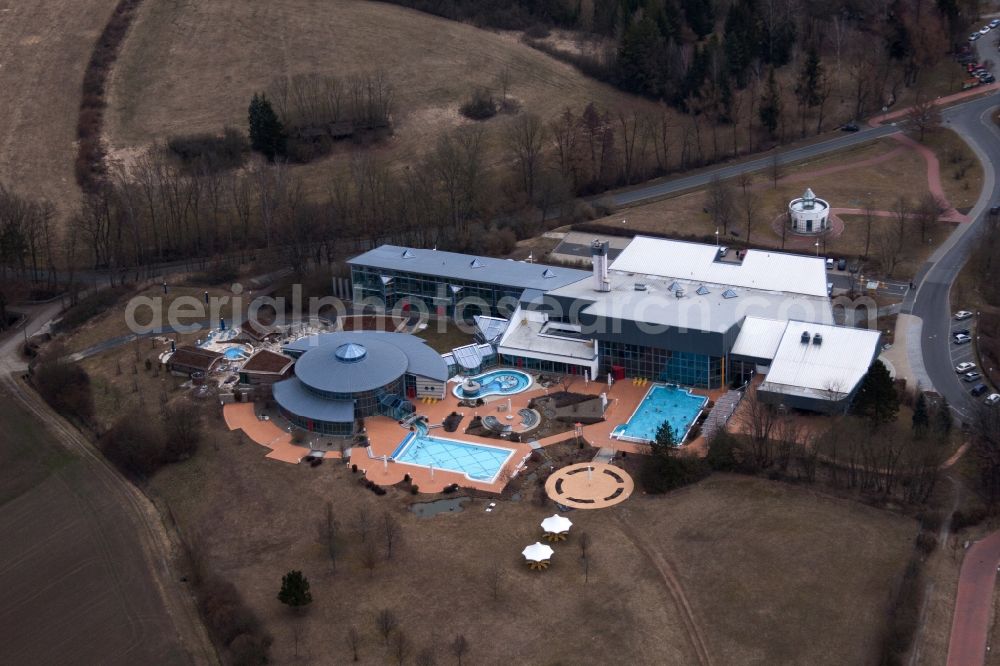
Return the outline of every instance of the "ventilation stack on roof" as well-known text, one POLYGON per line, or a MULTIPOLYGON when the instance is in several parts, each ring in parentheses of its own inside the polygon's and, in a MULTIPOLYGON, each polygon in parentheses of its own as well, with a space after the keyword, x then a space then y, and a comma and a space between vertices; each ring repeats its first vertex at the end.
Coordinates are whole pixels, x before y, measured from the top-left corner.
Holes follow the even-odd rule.
POLYGON ((801 335, 801 342, 804 344, 809 344, 810 340, 810 335, 808 331, 803 331, 801 335))
POLYGON ((594 283, 595 290, 601 292, 611 292, 611 284, 608 275, 608 257, 609 243, 606 241, 594 240, 591 245, 591 252, 593 269, 594 283))
POLYGON ((813 337, 812 341, 814 345, 821 345, 823 340, 822 336, 820 333, 816 333, 813 337))

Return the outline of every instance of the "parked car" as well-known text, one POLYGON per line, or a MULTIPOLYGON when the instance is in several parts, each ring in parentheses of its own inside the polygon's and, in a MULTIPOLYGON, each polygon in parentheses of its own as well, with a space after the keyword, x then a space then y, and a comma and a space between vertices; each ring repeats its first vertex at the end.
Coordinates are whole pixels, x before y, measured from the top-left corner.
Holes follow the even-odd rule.
POLYGON ((1000 205, 994 205, 990 207, 989 211, 990 215, 995 216, 1000 215, 1000 205))
POLYGON ((966 71, 971 74, 978 68, 979 68, 979 64, 973 60, 966 64, 966 71))
POLYGON ((991 73, 986 73, 984 76, 980 77, 980 81, 986 84, 990 84, 995 82, 995 76, 991 73))
POLYGON ((973 42, 979 39, 981 35, 977 32, 978 33, 974 33, 970 34, 969 39, 970 42, 973 42))
POLYGON ((1000 394, 996 393, 992 393, 984 399, 984 403, 989 406, 994 406, 1000 403, 1000 394))
POLYGON ((976 367, 976 364, 972 362, 962 362, 955 366, 956 373, 963 374, 968 372, 972 370, 976 367))
POLYGON ((971 89, 977 87, 982 84, 982 81, 978 78, 973 77, 964 81, 962 85, 962 89, 965 90, 971 89))
POLYGON ((974 396, 979 396, 987 392, 988 388, 985 384, 980 383, 973 387, 970 393, 974 396))
POLYGON ((954 315, 954 320, 960 321, 968 319, 972 317, 973 313, 971 311, 959 310, 954 315))
POLYGON ((971 383, 979 379, 982 375, 977 371, 972 371, 964 374, 963 381, 971 383))
POLYGON ((971 336, 963 334, 958 334, 960 335, 955 335, 953 339, 953 343, 957 345, 962 345, 967 344, 971 342, 971 336))
POLYGON ((996 19, 991 20, 988 25, 992 28, 997 28, 995 27, 1000 26, 1000 19, 994 18, 996 19))
POLYGON ((729 248, 725 246, 721 246, 723 247, 719 247, 718 253, 719 257, 726 257, 729 251, 729 248))
POLYGON ((960 329, 956 329, 952 331, 952 334, 956 336, 959 335, 971 336, 971 331, 967 328, 962 328, 960 329))
POLYGON ((847 261, 845 258, 841 258, 837 263, 837 266, 838 270, 842 271, 846 270, 847 266, 847 261))
POLYGON ((854 120, 841 126, 840 130, 847 132, 858 132, 860 128, 858 124, 854 120))
POLYGON ((833 270, 835 265, 834 260, 834 259, 830 257, 826 258, 826 269, 829 270, 833 270))
POLYGON ((988 34, 992 28, 988 25, 982 27, 978 32, 982 35, 988 34))

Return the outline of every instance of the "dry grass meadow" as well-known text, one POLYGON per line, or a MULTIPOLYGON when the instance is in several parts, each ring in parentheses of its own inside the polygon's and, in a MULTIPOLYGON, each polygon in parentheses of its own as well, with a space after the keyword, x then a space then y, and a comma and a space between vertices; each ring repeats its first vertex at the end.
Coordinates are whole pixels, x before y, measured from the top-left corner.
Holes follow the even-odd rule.
POLYGON ((114 0, 35 0, 5 3, 0 11, 0 112, 5 121, 0 126, 0 181, 26 195, 51 200, 64 214, 74 210, 80 199, 73 171, 75 153, 76 125, 83 72, 94 42, 115 5, 114 0))
MULTIPOLYGON (((208 3, 185 0, 146 0, 127 40, 112 82, 107 137, 112 148, 127 155, 129 149, 180 133, 220 131, 225 123, 245 127, 248 102, 254 92, 267 88, 276 77, 314 73, 342 78, 379 69, 386 71, 395 89, 395 136, 378 151, 390 158, 404 160, 426 151, 443 131, 468 122, 457 110, 477 86, 493 86, 497 75, 508 66, 512 75, 511 94, 525 110, 550 118, 569 106, 578 111, 591 100, 602 106, 650 104, 619 92, 508 36, 396 6, 363 0, 292 0, 278 4, 224 0, 208 3)), ((324 160, 300 170, 313 183, 321 182, 332 160, 324 160)), ((486 122, 487 126, 503 123, 503 115, 486 122)))
POLYGON ((617 509, 573 513, 574 537, 557 547, 550 571, 529 573, 520 560, 520 549, 539 538, 538 522, 553 511, 528 500, 501 502, 493 513, 486 513, 484 500, 475 500, 462 512, 420 519, 405 509, 411 496, 395 489, 381 499, 362 488, 347 468, 330 461, 316 469, 263 460, 260 447, 222 432, 214 409, 212 437, 194 459, 161 471, 151 485, 199 547, 210 567, 236 583, 274 635, 274 663, 292 663, 298 634, 298 660, 313 663, 349 662, 345 629, 354 624, 362 635, 361 663, 388 663, 393 657, 375 630, 374 615, 383 608, 393 609, 415 650, 434 647, 439 663, 448 663, 447 643, 461 633, 470 641, 469 664, 696 663, 679 613, 656 566, 629 538, 644 542, 675 568, 714 663, 770 664, 777 663, 841 664, 873 662, 889 592, 905 562, 915 531, 912 521, 854 503, 763 480, 718 476, 685 491, 654 499, 637 495, 617 509), (311 580, 314 603, 303 616, 292 615, 275 598, 282 573, 301 568, 311 580), (331 502, 341 527, 341 557, 334 572, 315 534, 325 501, 331 502), (401 523, 402 541, 391 561, 384 560, 378 523, 386 511, 401 523), (359 509, 375 524, 369 537, 378 543, 379 561, 369 573, 355 524, 359 509), (580 531, 591 537, 589 583, 578 560, 580 531), (499 599, 493 599, 494 570, 500 571, 499 599))
MULTIPOLYGON (((752 179, 759 215, 750 240, 755 243, 781 247, 782 238, 772 228, 772 221, 787 210, 787 203, 809 187, 836 208, 864 208, 869 200, 875 210, 891 211, 902 193, 914 206, 927 191, 926 163, 919 154, 890 139, 882 139, 812 160, 794 163, 781 169, 781 178, 775 187, 772 175, 765 171, 754 174, 752 179), (863 164, 866 160, 881 160, 877 163, 863 164)), ((712 236, 716 228, 705 211, 706 191, 699 189, 661 200, 622 209, 594 221, 598 224, 617 226, 635 233, 712 236)), ((982 187, 982 167, 957 136, 952 131, 941 131, 927 142, 940 156, 943 188, 954 206, 965 209, 975 202, 982 187), (965 161, 971 157, 972 162, 960 178, 955 178, 955 165, 944 156, 957 152, 965 161)), ((952 231, 953 225, 941 222, 928 232, 928 243, 920 243, 918 235, 909 236, 894 274, 903 275, 918 268, 928 254, 952 231)), ((828 238, 819 252, 835 256, 859 256, 864 253, 865 239, 863 216, 842 214, 846 229, 841 236, 828 238)), ((731 227, 740 235, 727 239, 730 245, 739 245, 746 237, 745 222, 739 220, 743 213, 738 183, 733 179, 730 183, 735 193, 735 220, 731 227)), ((797 243, 788 236, 785 248, 790 251, 811 252, 812 244, 797 243)), ((892 217, 877 217, 873 229, 880 224, 896 224, 892 217)), ((874 240, 868 254, 877 254, 874 240)))
MULTIPOLYGON (((428 501, 397 488, 380 498, 365 489, 350 469, 330 459, 317 468, 265 460, 265 449, 226 429, 216 401, 202 401, 207 436, 194 458, 159 471, 147 488, 201 555, 209 569, 236 584, 274 636, 273 663, 347 663, 350 659, 345 640, 347 626, 355 625, 362 636, 361 663, 395 663, 395 656, 376 631, 374 615, 383 608, 393 609, 413 647, 409 664, 422 648, 436 648, 437 663, 451 663, 446 644, 463 633, 472 645, 465 663, 488 664, 698 663, 683 620, 662 572, 663 562, 675 573, 713 663, 771 664, 780 663, 839 664, 873 662, 890 593, 908 558, 917 524, 907 518, 796 486, 723 474, 664 497, 636 495, 613 510, 571 512, 575 527, 569 542, 557 545, 552 568, 543 574, 526 571, 519 550, 539 537, 538 522, 554 508, 540 506, 530 484, 518 501, 500 500, 495 512, 485 513, 487 499, 475 499, 461 512, 420 519, 407 509, 413 501, 428 501), (302 616, 293 615, 275 599, 282 573, 301 568, 311 581, 314 603, 302 616), (340 556, 335 572, 317 537, 317 524, 329 500, 340 526, 340 556), (385 560, 380 522, 387 513, 400 523, 402 537, 391 561, 385 560), (359 512, 367 514, 378 556, 370 571, 357 526, 359 512), (589 583, 579 560, 579 533, 591 537, 589 583), (493 571, 499 571, 498 599, 493 599, 493 571)), ((186 395, 179 379, 144 369, 142 359, 156 350, 145 340, 137 348, 130 344, 83 361, 92 378, 99 423, 106 426, 142 399, 148 407, 186 395)))

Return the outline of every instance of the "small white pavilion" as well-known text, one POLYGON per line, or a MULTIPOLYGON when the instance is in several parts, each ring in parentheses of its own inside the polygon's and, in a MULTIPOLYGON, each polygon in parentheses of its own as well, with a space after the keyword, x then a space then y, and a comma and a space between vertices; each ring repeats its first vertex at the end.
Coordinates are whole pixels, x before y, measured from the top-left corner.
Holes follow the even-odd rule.
POLYGON ((820 234, 826 232, 830 227, 829 215, 830 207, 828 202, 817 197, 810 188, 807 188, 801 197, 792 200, 788 205, 790 230, 799 234, 820 234))

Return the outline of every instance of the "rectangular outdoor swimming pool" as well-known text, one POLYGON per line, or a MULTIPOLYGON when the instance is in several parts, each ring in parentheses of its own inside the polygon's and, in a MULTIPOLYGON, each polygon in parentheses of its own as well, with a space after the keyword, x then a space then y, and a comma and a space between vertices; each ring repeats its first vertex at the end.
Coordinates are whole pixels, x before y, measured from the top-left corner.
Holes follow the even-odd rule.
POLYGON ((510 449, 430 436, 425 434, 410 433, 395 450, 391 457, 399 462, 461 473, 476 481, 493 482, 508 459, 513 455, 514 451, 510 449))
POLYGON ((663 422, 669 422, 679 443, 682 442, 692 424, 707 401, 707 397, 694 395, 688 390, 673 386, 654 384, 626 423, 616 427, 612 434, 621 439, 650 442, 655 440, 656 432, 663 422))

